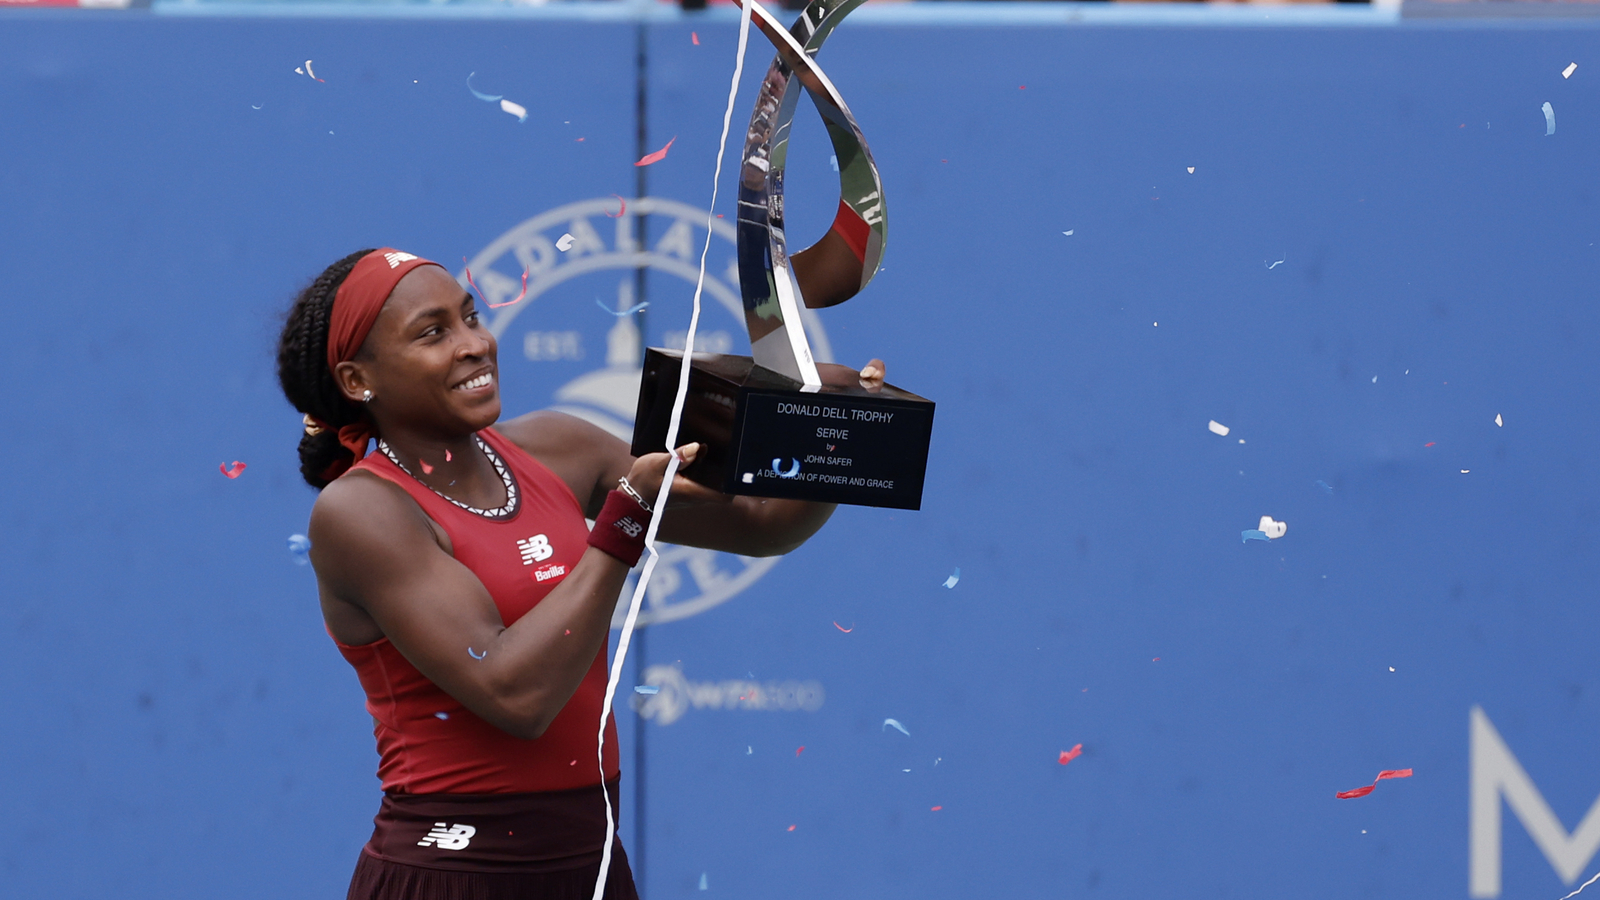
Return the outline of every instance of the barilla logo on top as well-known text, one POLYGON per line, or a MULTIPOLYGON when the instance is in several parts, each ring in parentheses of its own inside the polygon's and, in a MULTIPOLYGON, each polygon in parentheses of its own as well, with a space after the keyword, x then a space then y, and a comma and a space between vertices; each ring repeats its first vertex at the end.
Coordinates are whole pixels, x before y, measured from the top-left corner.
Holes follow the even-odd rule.
POLYGON ((534 570, 531 575, 535 582, 542 583, 563 577, 569 571, 564 564, 548 563, 534 570))
POLYGON ((474 826, 458 824, 448 825, 443 822, 436 822, 432 829, 417 845, 425 847, 432 846, 447 850, 460 850, 467 847, 476 830, 474 826))
POLYGON ((399 251, 385 253, 384 257, 391 269, 397 268, 401 263, 417 259, 417 255, 399 251))

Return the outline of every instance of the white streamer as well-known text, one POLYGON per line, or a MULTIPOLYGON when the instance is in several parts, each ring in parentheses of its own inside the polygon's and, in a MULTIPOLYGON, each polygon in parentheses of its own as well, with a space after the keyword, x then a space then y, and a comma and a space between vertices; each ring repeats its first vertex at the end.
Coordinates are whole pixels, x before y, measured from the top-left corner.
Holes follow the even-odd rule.
POLYGON ((1591 878, 1576 890, 1561 898, 1561 900, 1567 900, 1579 893, 1585 888, 1600 878, 1600 872, 1597 872, 1596 875, 1591 878))
POLYGON ((751 18, 751 2, 742 5, 735 67, 724 115, 711 197, 706 224, 707 236, 701 259, 678 384, 666 438, 666 446, 671 455, 653 506, 654 513, 644 539, 648 557, 638 578, 620 634, 605 693, 597 740, 597 754, 607 821, 607 832, 592 900, 603 900, 616 832, 616 825, 605 784, 603 748, 606 728, 646 589, 659 557, 656 539, 680 460, 676 453, 676 443, 690 375, 690 365, 700 314, 707 259, 712 238, 714 213, 720 182, 720 174, 746 52, 751 18))

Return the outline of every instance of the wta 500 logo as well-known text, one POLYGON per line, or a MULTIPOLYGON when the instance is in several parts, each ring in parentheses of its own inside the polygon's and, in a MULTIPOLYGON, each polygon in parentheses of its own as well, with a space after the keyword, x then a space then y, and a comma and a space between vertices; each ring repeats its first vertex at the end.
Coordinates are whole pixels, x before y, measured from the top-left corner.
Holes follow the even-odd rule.
MULTIPOLYGON (((706 231, 707 212, 677 201, 648 197, 620 202, 616 197, 576 202, 535 216, 506 231, 467 263, 489 305, 513 302, 528 283, 524 300, 489 312, 489 327, 501 344, 502 397, 509 415, 549 407, 585 420, 628 442, 631 438, 645 344, 683 349, 706 231)), ((777 558, 753 558, 664 544, 638 624, 668 622, 696 614, 735 597, 777 564, 777 558)), ((748 353, 737 272, 735 227, 721 219, 712 219, 712 237, 695 351, 748 353)), ((807 308, 801 315, 817 360, 832 361, 831 348, 815 314, 807 308)), ((635 576, 631 575, 620 598, 631 596, 635 576)), ((621 609, 612 624, 620 627, 621 609)))
POLYGON ((762 682, 738 680, 696 682, 688 680, 677 665, 656 665, 645 668, 644 683, 651 693, 634 695, 632 706, 643 718, 655 720, 659 725, 668 725, 678 720, 690 709, 797 711, 813 712, 821 708, 825 699, 823 686, 817 681, 782 681, 762 682))

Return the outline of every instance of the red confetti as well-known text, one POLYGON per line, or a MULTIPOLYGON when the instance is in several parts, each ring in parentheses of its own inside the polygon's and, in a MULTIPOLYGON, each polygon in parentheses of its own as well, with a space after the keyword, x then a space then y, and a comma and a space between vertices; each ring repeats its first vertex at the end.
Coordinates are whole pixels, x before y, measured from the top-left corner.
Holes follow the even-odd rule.
POLYGON ((803 744, 802 746, 798 747, 796 753, 797 758, 806 748, 803 744))
POLYGON ((1425 447, 1430 447, 1435 446, 1436 442, 1429 442, 1425 444, 1425 447))
POLYGON ((577 762, 577 760, 573 759, 569 764, 569 766, 575 766, 577 762))
POLYGON ((942 805, 939 805, 931 807, 931 811, 939 811, 943 809, 942 805))
POLYGON ((230 479, 236 479, 244 471, 247 465, 239 461, 233 461, 231 468, 224 464, 219 464, 219 469, 224 475, 230 479))
POLYGON ((670 148, 675 141, 676 135, 662 149, 648 154, 635 163, 635 167, 640 167, 650 165, 665 159, 670 148))
POLYGON ((448 463, 452 460, 452 456, 451 451, 447 449, 445 452, 445 458, 448 463))
POLYGON ((1019 90, 1025 90, 1027 89, 1026 85, 1019 85, 1019 90))
POLYGON ((1413 776, 1413 769, 1408 768, 1399 770, 1385 770, 1380 772, 1372 785, 1366 786, 1352 790, 1335 793, 1337 799, 1351 799, 1366 796, 1374 790, 1378 781, 1395 778, 1407 778, 1413 776))
POLYGON ((434 468, 424 460, 419 459, 419 462, 424 474, 431 474, 434 468))
POLYGON ((787 831, 792 832, 796 829, 796 825, 791 825, 787 827, 787 831))
POLYGON ((504 307, 518 303, 526 297, 528 271, 525 267, 522 277, 522 292, 513 300, 498 304, 489 303, 476 284, 470 271, 470 267, 465 266, 467 259, 463 257, 464 266, 469 284, 479 295, 480 299, 491 309, 504 307))
POLYGON ((844 633, 851 633, 853 630, 853 623, 851 628, 845 628, 839 625, 836 620, 833 623, 835 627, 839 630, 844 633))
POLYGON ((606 213, 607 216, 613 218, 620 218, 626 213, 626 203, 624 198, 617 194, 613 194, 619 201, 620 207, 618 213, 614 215, 606 213))
POLYGON ((1155 662, 1156 661, 1160 661, 1160 657, 1156 657, 1151 661, 1155 662))
POLYGON ((1082 743, 1076 745, 1070 750, 1061 751, 1058 758, 1058 763, 1065 766, 1082 754, 1082 743))
POLYGON ((700 43, 696 32, 691 32, 691 37, 693 45, 698 46, 700 43))

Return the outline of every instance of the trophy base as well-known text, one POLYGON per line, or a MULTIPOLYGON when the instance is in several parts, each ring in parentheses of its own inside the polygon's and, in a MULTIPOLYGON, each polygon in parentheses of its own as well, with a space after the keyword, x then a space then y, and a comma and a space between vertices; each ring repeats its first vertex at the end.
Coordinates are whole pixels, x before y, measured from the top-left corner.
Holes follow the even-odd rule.
MULTIPOLYGON (((681 474, 700 484, 728 494, 794 499, 887 508, 920 509, 935 403, 886 384, 877 392, 861 387, 856 371, 840 365, 819 364, 824 385, 808 390, 799 382, 755 364, 751 357, 697 353, 693 357, 677 443, 701 442, 702 454, 681 474)), ((683 361, 683 352, 649 347, 646 351, 631 452, 636 456, 663 450, 683 361)))

